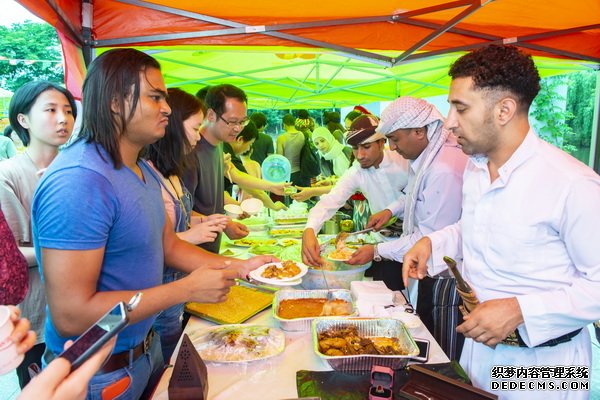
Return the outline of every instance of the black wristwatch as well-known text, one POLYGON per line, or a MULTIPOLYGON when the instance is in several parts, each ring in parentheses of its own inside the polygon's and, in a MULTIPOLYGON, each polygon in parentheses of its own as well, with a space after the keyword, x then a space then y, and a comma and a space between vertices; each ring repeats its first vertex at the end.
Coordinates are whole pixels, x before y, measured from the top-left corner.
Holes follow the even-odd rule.
POLYGON ((383 259, 382 258, 379 254, 377 247, 377 245, 374 245, 374 251, 373 260, 377 262, 379 262, 383 259))

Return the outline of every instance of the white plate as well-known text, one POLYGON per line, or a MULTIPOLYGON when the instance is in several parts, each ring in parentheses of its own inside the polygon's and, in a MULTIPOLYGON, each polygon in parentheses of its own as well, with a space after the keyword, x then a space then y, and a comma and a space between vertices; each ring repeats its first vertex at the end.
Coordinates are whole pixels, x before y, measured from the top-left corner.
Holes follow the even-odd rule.
POLYGON ((271 262, 264 265, 250 272, 249 275, 254 280, 269 284, 278 285, 285 285, 285 286, 298 284, 301 283, 301 278, 306 274, 308 270, 307 266, 301 263, 296 262, 296 263, 300 269, 300 273, 293 277, 280 279, 269 278, 265 278, 261 275, 269 265, 275 265, 280 268, 282 267, 282 262, 271 262))
MULTIPOLYGON (((269 279, 269 282, 261 281, 260 282, 271 285, 272 286, 294 286, 302 284, 302 278, 299 279, 291 281, 284 281, 286 282, 279 281, 275 283, 272 283, 269 279)), ((252 280, 255 280, 253 277, 252 280)))
POLYGON ((349 260, 350 260, 351 257, 350 257, 343 259, 336 258, 332 258, 328 256, 325 256, 326 259, 330 261, 337 262, 345 262, 349 260))
POLYGON ((281 353, 285 347, 285 335, 281 330, 266 326, 239 324, 234 325, 226 325, 216 326, 203 330, 192 332, 190 338, 195 347, 205 361, 228 363, 236 363, 260 360, 272 357, 281 353), (254 346, 248 346, 248 343, 254 343, 254 346), (230 332, 234 335, 228 336, 230 332))

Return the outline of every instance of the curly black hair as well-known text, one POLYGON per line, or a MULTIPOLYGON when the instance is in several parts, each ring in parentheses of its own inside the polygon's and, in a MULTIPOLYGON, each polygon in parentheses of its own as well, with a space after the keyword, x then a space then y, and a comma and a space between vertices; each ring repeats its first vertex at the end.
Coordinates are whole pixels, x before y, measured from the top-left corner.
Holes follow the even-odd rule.
POLYGON ((515 95, 523 107, 528 109, 540 89, 540 76, 531 56, 520 51, 517 47, 509 45, 488 45, 467 54, 456 60, 450 67, 449 74, 453 79, 465 77, 472 77, 475 89, 498 89, 508 91, 515 95))

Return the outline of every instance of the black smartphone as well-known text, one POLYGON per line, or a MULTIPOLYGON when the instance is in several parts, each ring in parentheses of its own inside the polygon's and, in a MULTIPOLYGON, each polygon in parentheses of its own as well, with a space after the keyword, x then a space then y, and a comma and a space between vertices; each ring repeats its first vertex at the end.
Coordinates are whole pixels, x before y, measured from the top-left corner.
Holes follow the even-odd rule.
POLYGON ((109 311, 96 322, 93 326, 88 329, 67 349, 62 352, 58 357, 63 357, 71 362, 71 371, 77 368, 103 346, 107 342, 121 331, 127 326, 129 320, 127 314, 126 306, 124 302, 119 302, 109 311))
POLYGON ((417 356, 411 357, 411 359, 416 361, 423 362, 427 362, 429 354, 430 341, 423 339, 414 338, 415 341, 419 349, 419 353, 417 356))

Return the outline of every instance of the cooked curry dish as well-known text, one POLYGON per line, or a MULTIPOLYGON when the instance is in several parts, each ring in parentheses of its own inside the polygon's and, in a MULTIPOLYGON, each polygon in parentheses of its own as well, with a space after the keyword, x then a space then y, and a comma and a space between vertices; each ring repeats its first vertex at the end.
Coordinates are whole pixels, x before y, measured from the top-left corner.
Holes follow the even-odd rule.
POLYGON ((329 329, 318 334, 319 351, 328 356, 343 356, 368 354, 375 355, 408 355, 408 350, 401 347, 398 338, 392 337, 363 337, 358 334, 356 326, 350 325, 342 329, 329 329))
POLYGON ((328 301, 324 298, 302 298, 300 299, 291 299, 281 300, 279 304, 278 313, 278 317, 285 319, 308 318, 322 316, 341 316, 350 315, 352 312, 352 304, 342 299, 336 299, 328 301))

